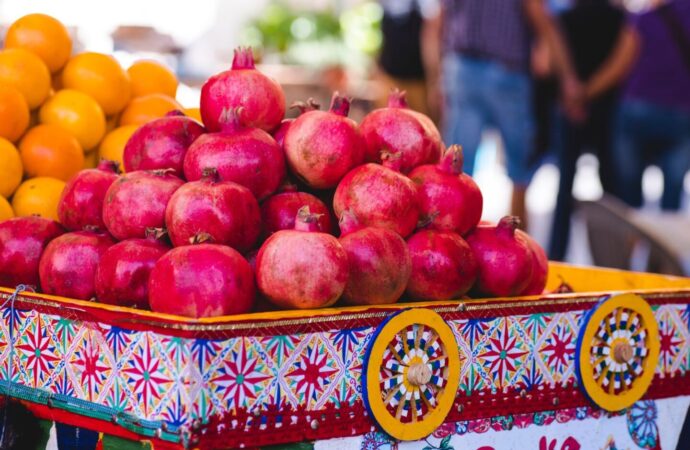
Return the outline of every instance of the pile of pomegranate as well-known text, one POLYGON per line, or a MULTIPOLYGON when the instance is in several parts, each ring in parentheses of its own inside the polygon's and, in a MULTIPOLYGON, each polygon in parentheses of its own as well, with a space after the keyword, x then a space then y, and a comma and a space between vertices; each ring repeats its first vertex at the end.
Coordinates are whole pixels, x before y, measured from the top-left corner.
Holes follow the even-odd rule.
POLYGON ((497 224, 481 223, 483 195, 471 177, 463 173, 463 153, 459 144, 446 148, 431 119, 407 107, 404 92, 392 92, 388 106, 369 113, 359 125, 348 117, 350 99, 335 93, 327 112, 311 101, 296 106, 302 111, 296 119, 285 119, 285 97, 280 85, 255 68, 251 49, 237 49, 231 69, 211 77, 202 87, 200 107, 203 125, 177 112, 146 124, 133 134, 124 151, 125 174, 117 174, 117 165, 105 160, 95 169, 82 170, 66 186, 59 205, 60 223, 36 217, 14 218, 0 224, 0 285, 12 287, 23 282, 49 294, 198 318, 276 309, 315 308, 337 305, 373 305, 416 300, 446 300, 470 297, 539 295, 546 285, 547 256, 535 241, 519 229, 517 217, 505 217, 497 224))

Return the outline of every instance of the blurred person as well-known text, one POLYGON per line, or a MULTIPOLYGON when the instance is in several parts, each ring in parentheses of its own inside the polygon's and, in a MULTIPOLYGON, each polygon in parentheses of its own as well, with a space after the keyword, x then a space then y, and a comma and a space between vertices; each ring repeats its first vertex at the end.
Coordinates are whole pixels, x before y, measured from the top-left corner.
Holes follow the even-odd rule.
POLYGON ((429 40, 423 46, 431 97, 440 97, 438 78, 442 66, 444 105, 444 135, 446 144, 462 144, 465 151, 465 168, 467 173, 473 174, 476 153, 485 127, 494 125, 501 134, 505 149, 508 175, 514 183, 510 213, 520 217, 526 227, 525 193, 534 171, 529 161, 533 147, 534 125, 530 76, 529 71, 531 35, 546 42, 553 56, 563 99, 571 113, 576 114, 583 88, 577 79, 561 35, 542 0, 442 0, 441 13, 434 20, 436 32, 424 36, 429 40))
MULTIPOLYGON (((560 173, 558 194, 550 240, 549 259, 564 260, 570 233, 570 221, 573 205, 572 191, 578 157, 586 150, 594 152, 599 162, 599 175, 604 192, 611 192, 613 188, 613 169, 611 164, 612 128, 618 101, 618 84, 613 84, 586 99, 586 115, 571 118, 559 113, 557 138, 558 164, 560 173)), ((629 71, 637 51, 637 39, 632 27, 625 24, 625 11, 614 6, 607 0, 576 0, 573 8, 561 14, 559 20, 577 75, 582 82, 587 83, 598 78, 614 69, 619 79, 629 71)))
MULTIPOLYGON (((633 18, 632 23, 640 38, 640 53, 624 89, 622 102, 617 119, 613 159, 613 166, 616 170, 616 194, 632 207, 641 207, 643 203, 642 177, 646 164, 657 163, 663 172, 664 184, 661 206, 664 210, 679 210, 683 192, 683 183, 685 175, 690 168, 690 0, 674 0, 667 2, 657 2, 652 9, 633 18)), ((590 95, 605 89, 615 76, 603 77, 597 82, 593 81, 588 89, 590 95)))
POLYGON ((439 8, 438 0, 379 0, 384 12, 381 25, 382 39, 382 45, 378 61, 379 65, 376 78, 383 86, 377 99, 377 107, 383 107, 387 105, 389 93, 394 87, 407 92, 408 105, 413 109, 438 119, 438 111, 431 111, 427 103, 427 93, 425 77, 425 69, 422 58, 421 43, 423 33, 427 32, 427 19, 432 18, 438 14, 439 8))

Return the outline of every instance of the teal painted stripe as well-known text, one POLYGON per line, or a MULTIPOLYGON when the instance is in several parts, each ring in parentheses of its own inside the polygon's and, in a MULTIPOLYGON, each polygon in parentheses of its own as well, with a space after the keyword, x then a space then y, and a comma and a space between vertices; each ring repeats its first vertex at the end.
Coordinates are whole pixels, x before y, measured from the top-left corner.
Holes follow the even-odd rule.
POLYGON ((163 430, 164 421, 154 421, 141 419, 130 413, 126 413, 115 409, 62 394, 51 393, 19 384, 3 381, 0 385, 0 393, 10 397, 44 405, 63 410, 88 417, 114 423, 130 431, 148 437, 156 437, 170 442, 179 443, 180 439, 179 427, 166 424, 166 431, 163 430), (160 436, 155 436, 159 429, 160 436))

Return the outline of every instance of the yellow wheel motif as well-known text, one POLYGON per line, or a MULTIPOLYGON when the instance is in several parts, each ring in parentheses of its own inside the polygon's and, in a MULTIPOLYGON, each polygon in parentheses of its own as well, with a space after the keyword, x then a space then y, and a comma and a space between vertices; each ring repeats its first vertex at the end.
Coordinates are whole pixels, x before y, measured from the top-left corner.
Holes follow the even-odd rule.
POLYGON ((606 300, 591 312, 586 319, 580 334, 578 360, 578 375, 585 392, 592 401, 600 407, 609 411, 620 411, 632 405, 643 397, 652 381, 659 356, 658 324, 651 308, 645 300, 635 294, 622 294, 606 300))
POLYGON ((366 404, 374 419, 385 432, 400 440, 417 440, 427 436, 443 423, 454 402, 459 383, 460 363, 458 347, 452 330, 437 313, 426 309, 413 309, 403 311, 387 320, 378 328, 366 358, 363 373, 367 377, 364 386, 364 397, 366 404))

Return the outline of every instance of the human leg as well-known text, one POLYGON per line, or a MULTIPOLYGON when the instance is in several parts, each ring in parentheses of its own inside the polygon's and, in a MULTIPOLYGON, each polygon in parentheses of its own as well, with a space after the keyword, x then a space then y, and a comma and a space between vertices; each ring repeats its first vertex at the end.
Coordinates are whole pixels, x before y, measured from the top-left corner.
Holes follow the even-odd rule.
POLYGON ((443 77, 445 100, 444 123, 444 140, 446 145, 458 144, 462 145, 464 153, 464 172, 473 175, 476 153, 481 141, 482 133, 486 120, 485 106, 482 96, 483 89, 482 82, 484 65, 458 55, 449 55, 444 59, 443 68, 444 73, 443 77))
POLYGON ((612 174, 614 181, 614 194, 629 205, 636 208, 641 207, 643 202, 642 185, 642 178, 644 167, 644 156, 643 151, 646 139, 642 131, 646 124, 646 111, 629 102, 622 103, 615 120, 614 142, 612 146, 612 174))

